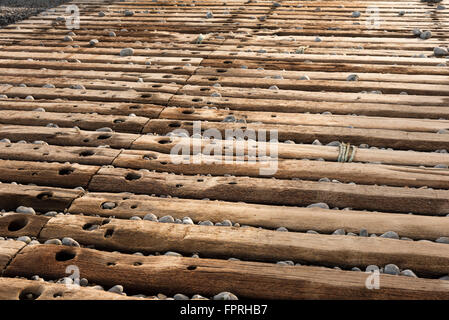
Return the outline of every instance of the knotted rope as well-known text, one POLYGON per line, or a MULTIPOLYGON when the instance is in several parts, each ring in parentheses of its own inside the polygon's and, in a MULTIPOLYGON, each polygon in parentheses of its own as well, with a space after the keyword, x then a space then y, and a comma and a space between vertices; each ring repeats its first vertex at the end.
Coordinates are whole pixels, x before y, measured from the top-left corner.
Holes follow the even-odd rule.
POLYGON ((339 148, 339 154, 337 160, 339 162, 352 162, 355 156, 356 148, 356 146, 352 145, 349 143, 345 143, 341 142, 339 148), (352 150, 352 152, 349 151, 352 150))

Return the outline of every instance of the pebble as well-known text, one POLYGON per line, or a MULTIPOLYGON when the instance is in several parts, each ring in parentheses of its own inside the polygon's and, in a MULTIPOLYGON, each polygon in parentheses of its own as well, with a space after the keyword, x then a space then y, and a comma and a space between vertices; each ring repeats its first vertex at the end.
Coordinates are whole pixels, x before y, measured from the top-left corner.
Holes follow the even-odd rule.
POLYGON ((346 233, 344 229, 338 229, 336 230, 331 234, 336 235, 345 235, 346 233))
POLYGON ((357 267, 354 267, 350 270, 354 271, 358 271, 361 272, 361 269, 357 267))
POLYGON ((134 11, 128 10, 129 9, 125 10, 124 15, 127 16, 133 16, 134 15, 134 11))
POLYGON ((224 220, 221 222, 221 226, 232 226, 232 222, 229 220, 224 220))
POLYGON ((357 18, 361 16, 361 13, 358 11, 354 11, 353 13, 352 11, 352 16, 353 18, 357 18))
POLYGON ((183 256, 179 253, 171 251, 166 252, 164 255, 169 256, 181 257, 183 256))
POLYGON ((17 238, 17 241, 21 241, 27 243, 25 244, 29 244, 31 242, 31 238, 28 236, 21 236, 17 238))
POLYGON ((392 231, 388 231, 386 232, 379 237, 386 238, 395 239, 399 239, 399 235, 396 232, 392 231))
POLYGON ((124 289, 123 286, 119 285, 116 285, 114 286, 108 290, 108 292, 119 293, 117 294, 122 294, 124 289))
POLYGON ((210 11, 209 10, 206 14, 206 18, 208 19, 213 18, 213 13, 210 11))
POLYGON ((141 220, 143 219, 138 216, 133 216, 129 219, 132 220, 141 220))
POLYGON ((180 293, 176 294, 173 296, 174 300, 189 300, 189 297, 183 294, 178 294, 180 293))
POLYGON ((36 213, 34 209, 30 207, 20 206, 16 208, 16 213, 28 214, 35 215, 36 213))
POLYGON ((237 296, 229 292, 221 292, 213 297, 213 300, 238 300, 237 296))
POLYGON ((236 119, 233 115, 229 115, 225 117, 222 121, 223 122, 235 122, 236 120, 236 119))
POLYGON ((444 164, 438 164, 433 167, 435 168, 448 169, 448 165, 444 164))
POLYGON ((365 271, 368 272, 377 271, 375 270, 379 271, 379 267, 376 265, 369 265, 367 266, 365 271))
POLYGON ((157 216, 151 213, 147 214, 146 214, 143 219, 144 220, 153 221, 157 222, 158 220, 157 216))
POLYGON ((106 14, 102 11, 101 10, 98 14, 99 17, 104 17, 105 15, 106 14))
POLYGON ((89 45, 92 46, 94 46, 98 44, 100 42, 96 39, 93 39, 89 41, 89 45))
POLYGON ((193 225, 194 224, 193 220, 189 217, 185 217, 182 219, 182 223, 185 224, 193 225))
POLYGON ((367 229, 361 229, 359 233, 359 236, 364 237, 368 237, 369 235, 367 229))
POLYGON ((441 237, 437 239, 436 238, 435 242, 440 243, 449 244, 449 237, 441 237))
POLYGON ((174 223, 174 218, 172 216, 168 215, 166 216, 162 216, 164 217, 159 218, 159 222, 166 223, 174 223))
POLYGON ((421 32, 420 37, 421 39, 425 40, 431 38, 432 34, 431 31, 427 31, 429 30, 421 32))
POLYGON ((322 203, 322 202, 320 203, 316 203, 308 205, 307 208, 316 208, 329 209, 329 207, 326 203, 322 203))
POLYGON ((44 216, 55 217, 58 213, 55 211, 50 211, 46 213, 45 212, 44 216))
POLYGON ((124 57, 127 56, 132 56, 134 53, 134 49, 130 48, 125 48, 120 51, 120 56, 124 57))
POLYGON ((449 54, 448 50, 446 48, 440 47, 435 47, 433 50, 435 56, 445 56, 449 54))
POLYGON ((399 267, 394 264, 389 264, 384 267, 384 273, 386 274, 395 275, 399 275, 400 271, 399 267))
POLYGON ((85 278, 81 278, 79 282, 80 286, 85 287, 88 285, 88 280, 85 278))
POLYGON ((418 36, 416 37, 420 36, 420 35, 422 31, 419 29, 415 28, 412 32, 414 36, 418 36))
POLYGON ((102 208, 105 209, 112 209, 116 207, 117 206, 116 203, 112 202, 106 202, 102 204, 102 208))
POLYGON ((284 232, 288 232, 288 229, 284 227, 280 227, 275 230, 277 231, 284 232))
POLYGON ((47 240, 43 243, 46 244, 61 245, 62 245, 62 243, 60 239, 51 239, 47 240))
POLYGON ((65 42, 72 42, 73 40, 74 39, 70 36, 65 36, 64 39, 65 42))
POLYGON ((310 77, 306 75, 304 75, 300 77, 299 80, 310 80, 310 77))
POLYGON ((77 84, 75 85, 71 85, 70 87, 71 89, 80 90, 85 90, 85 87, 83 85, 77 84))
POLYGON ((66 246, 80 247, 79 243, 73 239, 69 237, 64 237, 62 240, 62 244, 66 246))
POLYGON ((443 280, 449 281, 449 275, 445 275, 447 276, 443 276, 438 279, 443 280))
POLYGON ((400 275, 401 275, 409 277, 412 277, 417 278, 416 274, 412 271, 412 270, 406 269, 402 271, 401 270, 400 275))
POLYGON ((350 74, 346 79, 346 81, 358 81, 359 79, 358 75, 356 74, 350 74))
POLYGON ((45 88, 54 88, 56 87, 52 84, 46 84, 42 87, 45 88))
POLYGON ((111 32, 108 33, 108 36, 112 37, 116 37, 116 33, 111 31, 111 32))
POLYGON ((208 226, 212 226, 214 225, 211 221, 207 220, 206 221, 202 221, 197 224, 199 225, 208 226))

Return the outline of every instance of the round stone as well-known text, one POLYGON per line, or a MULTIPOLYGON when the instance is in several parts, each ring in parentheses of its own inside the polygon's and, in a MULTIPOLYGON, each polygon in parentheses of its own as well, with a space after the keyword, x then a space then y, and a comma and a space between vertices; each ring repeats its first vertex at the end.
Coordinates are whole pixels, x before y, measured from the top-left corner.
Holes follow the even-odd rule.
POLYGON ((134 53, 134 49, 130 48, 125 48, 120 51, 120 56, 124 57, 127 56, 132 56, 134 53))
POLYGON ((16 213, 28 214, 35 215, 36 213, 34 209, 30 207, 20 206, 16 208, 16 213))
POLYGON ((237 296, 229 292, 221 292, 213 297, 213 300, 238 300, 237 296))
POLYGON ((393 275, 397 275, 401 272, 400 271, 399 267, 394 264, 389 264, 384 267, 384 273, 387 274, 393 275))
POLYGON ((48 240, 47 240, 43 243, 46 244, 61 245, 62 245, 62 244, 61 240, 57 239, 50 239, 48 240))
POLYGON ((62 240, 62 244, 66 246, 80 247, 79 243, 73 239, 69 237, 64 237, 62 240))
POLYGON ((157 222, 158 220, 157 216, 152 213, 149 213, 145 215, 143 219, 144 220, 152 221, 157 222))
POLYGON ((386 238, 395 239, 399 239, 399 235, 396 232, 392 231, 388 231, 386 232, 379 237, 386 238))
POLYGON ((162 216, 164 217, 159 218, 159 222, 166 223, 174 223, 174 218, 172 216, 168 215, 166 216, 162 216))
POLYGON ((115 293, 122 294, 124 289, 123 286, 119 285, 116 285, 112 287, 107 291, 115 293))

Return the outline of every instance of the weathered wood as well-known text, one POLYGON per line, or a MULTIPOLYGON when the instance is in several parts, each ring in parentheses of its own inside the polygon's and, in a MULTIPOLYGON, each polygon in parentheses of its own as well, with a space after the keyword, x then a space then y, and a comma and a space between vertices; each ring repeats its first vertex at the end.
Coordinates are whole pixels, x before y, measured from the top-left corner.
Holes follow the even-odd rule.
POLYGON ((413 212, 428 215, 444 215, 449 214, 449 190, 438 190, 343 184, 339 183, 325 183, 306 181, 292 181, 257 178, 233 177, 182 176, 163 173, 139 172, 125 169, 113 168, 101 168, 94 176, 89 185, 89 191, 108 192, 122 192, 126 191, 142 194, 170 195, 175 197, 199 199, 205 198, 230 201, 241 201, 253 203, 287 205, 307 205, 318 202, 324 202, 333 207, 350 207, 356 209, 362 209, 398 212, 413 212))
POLYGON ((19 143, 0 143, 0 159, 9 160, 32 161, 65 162, 84 164, 105 165, 111 165, 113 161, 121 151, 115 149, 107 148, 81 147, 58 146, 48 145, 42 145, 19 143))
POLYGON ((388 231, 395 231, 402 237, 407 237, 418 240, 434 240, 442 236, 448 236, 449 220, 445 217, 437 217, 405 214, 348 210, 332 210, 317 208, 308 208, 266 205, 187 199, 161 198, 144 195, 101 193, 92 192, 75 199, 68 210, 73 214, 98 215, 104 217, 114 217, 124 219, 128 219, 134 216, 144 217, 147 213, 152 213, 159 217, 170 215, 178 219, 188 216, 196 223, 208 220, 216 223, 228 219, 235 223, 271 229, 285 227, 291 231, 305 232, 309 230, 314 230, 321 233, 329 234, 340 228, 357 234, 364 228, 369 233, 380 235, 388 231), (115 207, 111 209, 104 209, 102 205, 107 202, 113 202, 115 207))
POLYGON ((123 252, 140 252, 147 253, 173 251, 187 254, 198 253, 202 256, 227 258, 232 257, 254 261, 271 261, 288 260, 315 265, 341 266, 347 268, 357 267, 366 268, 369 264, 382 266, 392 262, 402 269, 410 269, 420 274, 444 275, 449 273, 449 245, 438 243, 406 241, 392 239, 333 235, 320 235, 291 232, 282 232, 252 228, 224 227, 161 223, 157 222, 99 218, 75 216, 52 217, 44 226, 38 237, 43 240, 68 236, 85 245, 94 245, 96 249, 115 250, 123 252), (86 229, 94 224, 100 227, 92 231, 86 229))
POLYGON ((0 240, 0 274, 1 276, 4 271, 4 270, 15 256, 26 244, 25 243, 20 241, 6 240, 0 240))
POLYGON ((134 133, 140 133, 144 126, 148 122, 148 118, 134 116, 136 117, 123 116, 87 114, 80 113, 76 114, 66 113, 41 112, 37 111, 18 111, 0 110, 0 123, 3 124, 41 126, 47 125, 51 123, 63 127, 67 127, 71 128, 76 126, 83 130, 90 130, 94 131, 101 128, 108 127, 117 132, 134 133))
POLYGON ((62 128, 40 127, 31 126, 9 125, 0 125, 0 135, 2 138, 6 138, 13 142, 24 140, 28 142, 40 141, 44 141, 50 144, 69 146, 95 146, 108 145, 112 148, 125 148, 130 146, 134 140, 140 136, 136 134, 106 132, 86 131, 74 128, 62 128))
POLYGON ((333 127, 348 127, 374 129, 379 129, 398 130, 414 132, 428 132, 435 133, 439 130, 449 128, 449 120, 436 120, 397 118, 332 115, 295 114, 287 113, 261 112, 250 111, 246 112, 205 109, 179 108, 165 108, 160 115, 161 119, 183 120, 206 121, 218 122, 222 121, 228 116, 232 116, 236 119, 245 119, 247 123, 256 122, 271 124, 300 125, 317 125, 333 127))
POLYGON ((47 185, 59 187, 72 187, 70 188, 81 187, 86 188, 93 176, 99 169, 101 167, 75 164, 47 163, 28 161, 0 160, 0 181, 7 182, 30 183, 41 185, 47 185))
POLYGON ((221 109, 228 108, 232 110, 247 111, 281 112, 292 113, 302 113, 306 112, 315 113, 330 112, 334 114, 354 114, 372 116, 399 117, 410 118, 430 118, 434 119, 445 118, 447 119, 449 115, 449 110, 443 106, 430 106, 425 104, 417 105, 380 103, 358 102, 309 101, 299 97, 293 101, 292 100, 268 98, 263 99, 259 98, 258 99, 227 97, 224 99, 215 97, 201 96, 198 94, 193 93, 188 95, 175 95, 169 102, 169 106, 180 107, 195 107, 200 108, 205 105, 221 109))
POLYGON ((58 211, 61 212, 68 208, 73 201, 75 199, 83 194, 82 190, 67 189, 36 186, 0 183, 0 209, 15 211, 17 207, 22 206, 32 207, 38 212, 58 211))
MULTIPOLYGON (((386 150, 358 148, 355 154, 353 162, 370 162, 397 165, 415 165, 434 166, 438 164, 449 164, 449 155, 444 153, 422 152, 395 150, 386 150)), ((177 146, 183 150, 187 150, 193 155, 206 150, 211 147, 212 142, 207 139, 198 140, 198 139, 175 137, 167 137, 142 135, 132 143, 131 149, 144 150, 161 153, 170 154, 174 147, 177 146)), ((278 159, 317 159, 321 158, 327 161, 337 161, 339 151, 339 147, 304 144, 292 144, 280 143, 273 147, 271 143, 265 143, 260 141, 256 141, 257 150, 266 150, 268 156, 270 148, 277 148, 278 159)), ((213 147, 225 154, 226 150, 235 155, 237 149, 237 145, 234 141, 214 139, 214 143, 213 147)), ((247 145, 238 145, 246 156, 248 152, 247 145)))
POLYGON ((34 300, 115 300, 142 300, 145 298, 130 297, 110 292, 97 290, 97 289, 87 287, 73 286, 68 286, 64 284, 58 284, 41 281, 37 281, 15 278, 10 278, 0 277, 0 300, 27 300, 27 294, 32 294, 34 300))
POLYGON ((113 162, 113 166, 134 169, 145 169, 182 174, 193 175, 198 174, 220 176, 227 174, 242 176, 258 177, 263 175, 263 169, 276 168, 276 171, 269 175, 281 179, 288 179, 297 178, 307 180, 318 180, 325 177, 347 183, 351 182, 368 185, 373 184, 396 186, 421 187, 425 186, 444 189, 449 189, 449 171, 445 169, 433 168, 417 168, 371 164, 346 163, 300 160, 268 160, 271 164, 261 159, 251 158, 253 162, 249 161, 248 157, 231 157, 213 156, 191 157, 183 155, 169 155, 160 153, 137 150, 124 150, 113 162))
POLYGON ((127 116, 132 113, 136 114, 138 116, 142 116, 150 118, 157 118, 164 107, 148 104, 115 103, 89 102, 72 102, 66 101, 62 102, 46 101, 36 101, 28 102, 13 100, 4 100, 0 99, 0 110, 15 110, 32 111, 40 107, 49 112, 76 113, 87 113, 94 112, 103 115, 115 115, 120 116, 124 115, 127 116))
MULTIPOLYGON (((424 151, 432 151, 449 147, 449 135, 423 132, 411 132, 395 130, 375 129, 361 129, 355 128, 302 125, 282 125, 243 123, 204 122, 198 123, 201 130, 214 129, 219 131, 223 140, 226 135, 226 130, 239 130, 244 132, 248 130, 252 132, 276 130, 277 132, 279 141, 291 140, 297 143, 312 143, 316 138, 324 143, 335 141, 336 137, 344 141, 354 144, 361 144, 365 143, 379 147, 388 147, 400 149, 410 149, 424 151)), ((194 133, 194 122, 181 120, 150 119, 143 130, 143 133, 155 133, 161 135, 167 134, 177 129, 185 129, 190 135, 194 133)))
POLYGON ((31 276, 37 273, 47 279, 53 279, 65 276, 65 270, 68 265, 76 264, 80 270, 80 274, 94 282, 104 285, 122 284, 126 290, 134 290, 153 294, 157 292, 196 294, 211 296, 223 291, 230 291, 243 298, 275 299, 407 299, 449 299, 449 287, 445 281, 392 276, 381 274, 380 279, 380 290, 368 290, 365 285, 368 274, 359 272, 331 270, 323 268, 299 266, 294 267, 252 262, 215 260, 211 259, 185 258, 165 256, 136 256, 79 248, 70 248, 52 245, 39 245, 25 248, 14 259, 5 272, 5 276, 31 276))

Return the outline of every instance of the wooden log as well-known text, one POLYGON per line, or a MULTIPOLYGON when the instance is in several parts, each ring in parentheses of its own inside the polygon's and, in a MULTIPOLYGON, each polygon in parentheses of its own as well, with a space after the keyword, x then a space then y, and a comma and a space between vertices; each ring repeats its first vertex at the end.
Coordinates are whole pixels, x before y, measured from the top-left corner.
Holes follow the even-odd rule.
POLYGON ((446 97, 442 95, 422 96, 418 95, 384 94, 355 93, 339 92, 313 92, 297 90, 280 90, 264 89, 258 88, 256 95, 253 89, 249 88, 221 87, 217 87, 186 85, 177 93, 184 94, 202 96, 209 96, 214 92, 220 93, 223 100, 229 97, 237 98, 260 99, 287 100, 296 100, 320 102, 322 101, 339 102, 377 103, 390 104, 397 104, 420 105, 426 104, 429 106, 446 106, 446 97))
MULTIPOLYGON (((443 276, 449 273, 449 246, 441 243, 405 241, 392 239, 333 235, 321 235, 291 232, 282 232, 252 228, 223 227, 162 223, 149 221, 138 221, 118 219, 108 219, 78 216, 52 217, 43 227, 38 239, 45 240, 67 236, 85 245, 93 245, 98 249, 111 251, 151 253, 173 251, 185 254, 197 253, 201 256, 226 258, 233 257, 253 261, 270 261, 289 260, 303 264, 338 266, 349 268, 355 267, 365 268, 369 265, 383 266, 394 262, 400 269, 411 269, 419 274, 443 276), (92 231, 87 229, 94 224, 100 226, 92 231)), ((11 222, 0 218, 2 229, 11 222)))
MULTIPOLYGON (((355 154, 353 162, 368 162, 389 164, 396 165, 415 165, 434 166, 438 164, 449 164, 449 155, 444 153, 424 152, 420 152, 396 150, 386 150, 358 148, 355 154)), ((206 150, 211 147, 212 142, 207 139, 198 139, 178 137, 164 137, 158 136, 142 135, 132 143, 131 149, 144 150, 161 153, 170 154, 176 145, 184 150, 188 150, 193 155, 206 150)), ((337 161, 339 151, 339 147, 304 144, 292 144, 280 143, 273 147, 271 143, 255 142, 258 150, 264 149, 268 151, 275 147, 278 149, 278 159, 317 159, 321 158, 327 161, 337 161)), ((237 144, 232 141, 214 139, 213 146, 221 151, 223 155, 227 149, 231 153, 236 154, 237 144)), ((247 156, 248 152, 247 145, 243 145, 243 153, 247 156)))
POLYGON ((123 168, 155 170, 159 172, 169 172, 179 174, 193 175, 198 174, 218 176, 229 174, 240 176, 258 177, 263 175, 263 170, 272 167, 277 167, 276 171, 270 175, 279 179, 290 179, 295 178, 316 181, 324 177, 346 183, 353 183, 369 185, 373 184, 394 186, 421 187, 425 186, 443 189, 449 189, 449 170, 434 168, 415 168, 374 164, 346 163, 300 160, 281 160, 275 159, 267 161, 276 161, 276 164, 269 164, 261 159, 244 157, 230 157, 231 159, 219 156, 203 156, 199 157, 180 155, 169 155, 160 153, 137 150, 123 150, 113 162, 114 166, 123 168))
POLYGON ((108 192, 132 192, 142 194, 170 195, 175 197, 199 199, 208 198, 213 200, 242 201, 251 203, 289 205, 297 206, 320 202, 325 202, 331 207, 350 207, 356 209, 361 209, 397 212, 412 212, 427 215, 444 215, 449 214, 449 191, 445 190, 418 189, 376 186, 354 185, 335 183, 325 183, 306 181, 292 181, 256 178, 234 177, 223 177, 183 176, 164 173, 139 172, 125 169, 113 168, 101 168, 94 176, 89 185, 89 191, 108 192))
MULTIPOLYGON (((278 137, 279 141, 291 140, 297 143, 312 143, 316 138, 323 143, 329 143, 336 140, 340 140, 354 144, 361 144, 365 143, 379 147, 402 149, 410 149, 422 151, 432 151, 439 149, 447 148, 449 144, 449 135, 423 132, 409 132, 396 130, 374 129, 361 129, 355 128, 302 125, 279 125, 246 123, 200 122, 198 121, 196 126, 202 130, 214 129, 219 131, 223 140, 226 136, 226 130, 231 131, 230 135, 239 130, 244 133, 248 130, 255 133, 265 129, 267 133, 271 130, 277 130, 278 137)), ((161 135, 167 134, 176 130, 180 130, 184 129, 190 135, 194 133, 194 121, 189 121, 177 120, 151 119, 143 129, 143 133, 155 133, 161 135)), ((267 140, 272 139, 268 136, 267 140)))
POLYGON ((72 128, 76 126, 83 130, 89 130, 94 131, 101 128, 108 127, 117 132, 134 133, 140 133, 145 125, 148 121, 148 118, 144 117, 133 117, 125 116, 86 114, 80 113, 76 114, 66 113, 41 112, 37 111, 18 111, 0 110, 0 123, 3 124, 22 125, 37 126, 45 126, 51 123, 59 126, 72 128))
POLYGON ((348 127, 374 129, 380 129, 397 130, 415 132, 428 132, 435 133, 439 130, 449 128, 449 120, 432 120, 399 118, 354 116, 332 115, 294 114, 288 113, 258 112, 252 111, 244 112, 207 109, 175 108, 170 107, 164 109, 161 113, 159 118, 163 119, 182 120, 205 121, 219 122, 224 120, 228 116, 232 116, 236 119, 245 119, 247 123, 258 122, 270 124, 303 125, 338 127, 348 127))
POLYGON ((209 86, 215 83, 219 83, 225 87, 253 88, 262 89, 266 89, 275 84, 279 89, 284 90, 324 91, 329 92, 355 92, 380 90, 385 94, 400 94, 402 91, 412 95, 449 95, 449 88, 447 85, 435 84, 421 84, 403 83, 391 81, 352 81, 346 81, 347 76, 337 80, 310 80, 306 81, 297 79, 271 79, 248 77, 243 76, 237 77, 227 76, 212 76, 194 75, 188 79, 187 83, 191 85, 202 86, 209 86))
POLYGON ((0 181, 7 182, 30 183, 41 185, 47 185, 61 187, 72 187, 70 188, 81 187, 86 188, 93 175, 98 171, 100 167, 75 164, 47 163, 28 161, 0 160, 0 181))
POLYGON ((203 96, 193 93, 189 95, 175 95, 169 102, 168 106, 179 107, 195 107, 200 108, 205 105, 221 109, 228 108, 232 110, 249 111, 283 112, 288 113, 303 113, 307 112, 314 113, 330 112, 334 114, 355 114, 369 116, 399 117, 410 118, 429 118, 436 119, 449 117, 449 110, 442 106, 415 105, 401 104, 345 102, 319 101, 307 101, 299 97, 293 101, 284 99, 280 100, 276 99, 257 99, 226 97, 225 99, 213 97, 203 96))
POLYGON ((110 292, 95 289, 90 287, 70 286, 63 284, 58 284, 41 281, 36 281, 17 278, 10 278, 0 277, 0 300, 29 300, 32 296, 32 300, 114 300, 142 300, 146 298, 130 297, 110 292))
POLYGON ((113 102, 125 102, 158 104, 165 105, 173 94, 156 92, 150 93, 142 93, 134 90, 124 91, 94 90, 77 90, 66 88, 47 89, 28 87, 11 87, 6 86, 1 88, 0 93, 12 97, 25 98, 28 96, 32 96, 36 99, 67 99, 71 100, 113 102))
POLYGON ((242 298, 275 299, 443 299, 449 298, 449 289, 446 282, 440 280, 418 279, 380 274, 380 288, 376 290, 368 290, 365 285, 369 274, 360 272, 330 270, 325 268, 298 266, 281 266, 263 263, 163 256, 138 256, 107 252, 81 248, 70 248, 52 245, 38 245, 24 248, 8 267, 5 276, 30 276, 37 274, 47 279, 54 279, 65 276, 66 266, 74 264, 78 266, 81 276, 99 284, 111 286, 120 283, 127 290, 153 294, 160 292, 171 294, 182 292, 186 294, 200 294, 211 297, 219 292, 229 291, 242 298))
POLYGON ((124 115, 126 116, 132 113, 136 114, 138 116, 142 116, 150 118, 157 118, 163 108, 163 107, 150 104, 115 103, 89 102, 71 102, 67 101, 63 102, 45 101, 38 101, 36 100, 31 102, 12 100, 4 100, 0 99, 0 110, 16 110, 31 111, 40 107, 49 112, 76 113, 88 113, 93 112, 104 115, 124 115))
POLYGON ((38 212, 45 213, 49 211, 56 211, 61 212, 68 208, 73 201, 75 199, 83 194, 82 190, 67 189, 26 185, 0 183, 0 208, 5 210, 12 211, 16 210, 17 207, 21 206, 32 207, 38 212))
POLYGON ((85 131, 73 128, 57 128, 13 125, 0 125, 0 135, 2 138, 6 138, 13 142, 24 140, 28 142, 33 142, 39 140, 44 141, 50 144, 68 146, 95 146, 108 145, 112 148, 128 148, 139 135, 135 134, 108 132, 85 131))
POLYGON ((83 164, 104 165, 111 165, 113 161, 121 151, 115 149, 107 148, 81 147, 76 147, 45 145, 41 145, 18 143, 0 143, 0 159, 8 160, 31 161, 66 162, 83 164))
POLYGON ((362 229, 366 229, 368 233, 380 235, 388 231, 395 231, 402 237, 407 237, 417 240, 435 240, 440 237, 449 235, 449 220, 445 217, 439 217, 379 212, 371 212, 351 210, 332 210, 317 208, 308 208, 264 205, 188 199, 163 198, 144 195, 101 193, 92 192, 84 195, 74 200, 68 211, 74 214, 97 215, 104 217, 114 217, 124 219, 128 219, 134 216, 144 217, 147 213, 152 213, 159 217, 170 215, 176 219, 182 219, 188 215, 195 223, 208 220, 217 223, 227 219, 239 224, 272 229, 284 227, 291 231, 305 232, 309 230, 314 230, 320 233, 330 234, 339 229, 358 234, 362 229), (114 209, 104 209, 102 205, 106 202, 114 202, 114 209))

